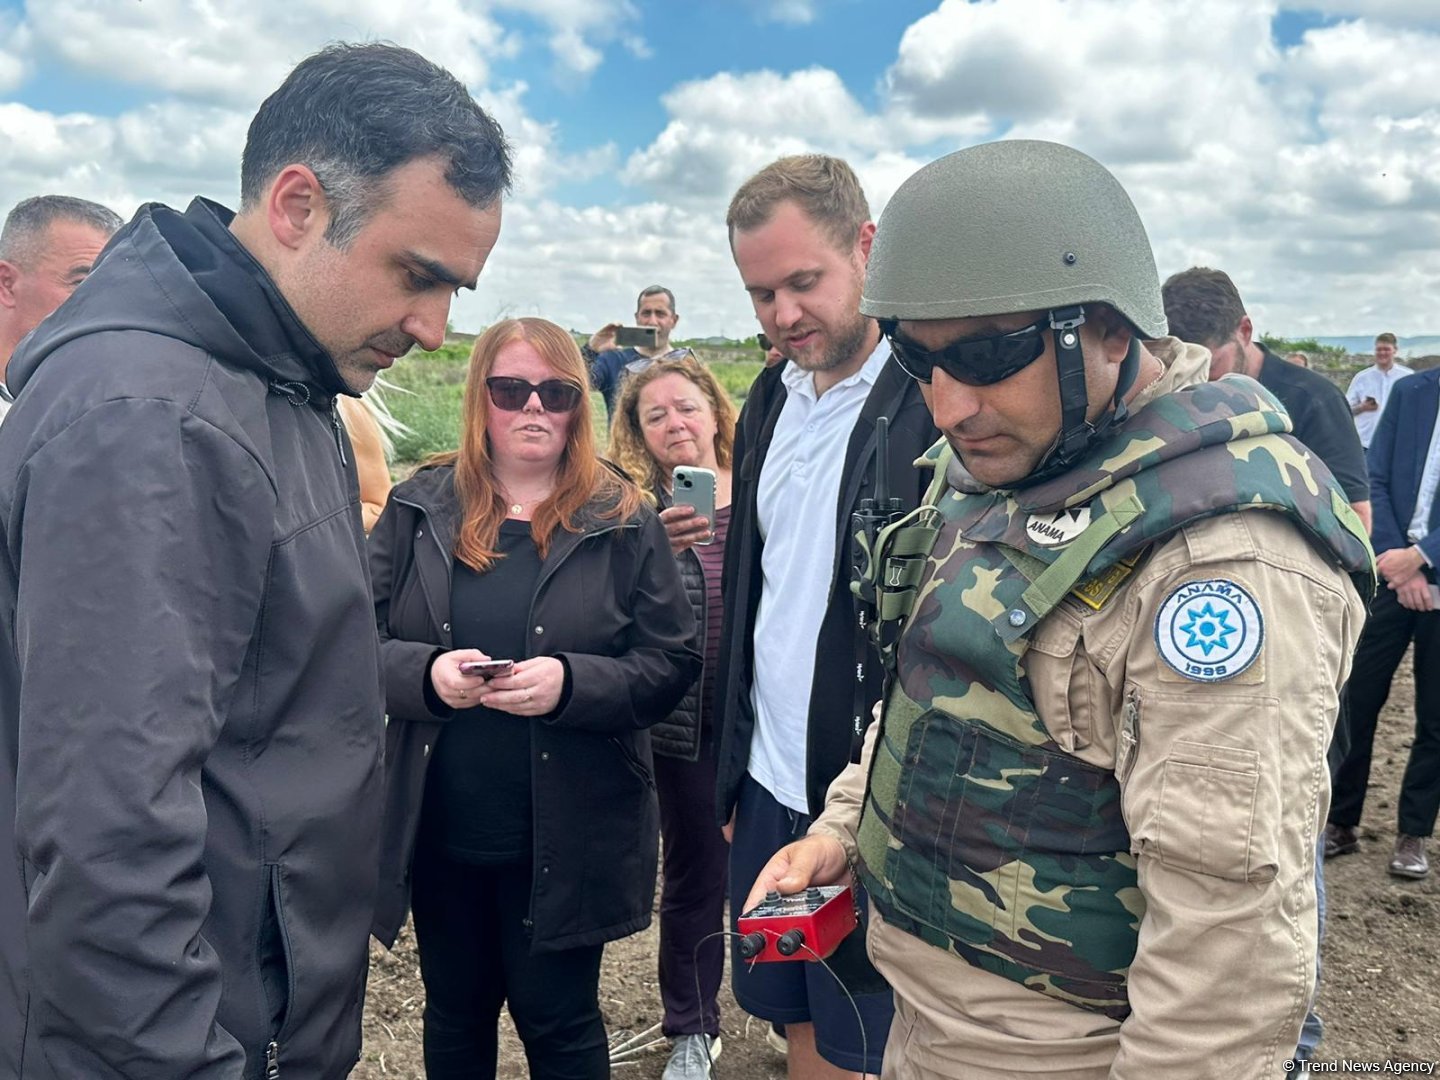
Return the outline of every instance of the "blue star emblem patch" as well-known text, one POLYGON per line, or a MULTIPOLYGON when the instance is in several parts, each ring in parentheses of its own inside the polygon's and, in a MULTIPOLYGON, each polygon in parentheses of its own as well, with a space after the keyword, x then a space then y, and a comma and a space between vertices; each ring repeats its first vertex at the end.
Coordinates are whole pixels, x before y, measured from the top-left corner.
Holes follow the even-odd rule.
POLYGON ((1188 621, 1180 630, 1187 635, 1186 648, 1200 648, 1207 658, 1214 649, 1224 650, 1232 633, 1237 633, 1239 628, 1230 624, 1231 611, 1223 606, 1217 611, 1210 599, 1198 608, 1188 608, 1185 613, 1188 621))
POLYGON ((1264 617, 1253 597, 1240 585, 1225 578, 1188 582, 1174 589, 1162 604, 1156 620, 1155 641, 1164 662, 1184 677, 1198 681, 1220 681, 1234 677, 1247 669, 1259 655, 1264 635, 1264 617))

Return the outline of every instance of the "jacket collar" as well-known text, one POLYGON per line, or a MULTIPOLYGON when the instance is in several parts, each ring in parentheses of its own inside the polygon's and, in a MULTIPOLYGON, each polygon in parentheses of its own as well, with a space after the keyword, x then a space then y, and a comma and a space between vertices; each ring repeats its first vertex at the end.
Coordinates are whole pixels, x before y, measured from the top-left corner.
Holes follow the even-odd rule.
POLYGON ((196 244, 185 230, 173 230, 172 246, 183 262, 187 262, 195 282, 270 368, 276 381, 302 383, 325 404, 338 393, 351 393, 328 351, 315 339, 266 271, 230 230, 235 214, 216 202, 197 197, 186 211, 183 219, 193 227, 196 244), (207 259, 202 245, 210 245, 219 259, 207 259))

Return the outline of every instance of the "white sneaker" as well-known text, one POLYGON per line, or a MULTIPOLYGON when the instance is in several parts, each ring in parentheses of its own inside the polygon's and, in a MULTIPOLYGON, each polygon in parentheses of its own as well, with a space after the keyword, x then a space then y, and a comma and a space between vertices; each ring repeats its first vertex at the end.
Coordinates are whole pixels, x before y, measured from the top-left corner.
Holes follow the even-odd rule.
POLYGON ((788 1057, 788 1040, 785 1034, 776 1030, 773 1024, 767 1024, 766 1041, 771 1048, 783 1057, 788 1057))
POLYGON ((712 1074, 711 1065, 721 1054, 722 1045, 720 1037, 696 1034, 678 1036, 674 1041, 671 1056, 662 1076, 662 1080, 710 1080, 712 1074))

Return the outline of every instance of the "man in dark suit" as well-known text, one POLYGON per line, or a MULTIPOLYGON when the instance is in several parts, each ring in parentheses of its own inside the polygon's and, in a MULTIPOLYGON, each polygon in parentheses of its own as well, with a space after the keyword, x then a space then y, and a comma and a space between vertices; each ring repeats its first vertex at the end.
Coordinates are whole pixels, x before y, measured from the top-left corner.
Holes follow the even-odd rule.
POLYGON ((1357 832, 1369 777, 1376 719, 1389 694, 1392 676, 1413 639, 1416 731, 1402 783, 1398 814, 1398 836, 1388 871, 1395 876, 1421 879, 1430 872, 1424 843, 1433 833, 1440 804, 1440 595, 1437 591, 1436 567, 1440 562, 1440 426, 1440 369, 1432 369, 1395 384, 1368 452, 1374 522, 1372 536, 1378 567, 1387 584, 1372 602, 1370 619, 1361 636, 1346 693, 1351 748, 1335 777, 1334 793, 1326 832, 1327 856, 1358 850, 1357 832))

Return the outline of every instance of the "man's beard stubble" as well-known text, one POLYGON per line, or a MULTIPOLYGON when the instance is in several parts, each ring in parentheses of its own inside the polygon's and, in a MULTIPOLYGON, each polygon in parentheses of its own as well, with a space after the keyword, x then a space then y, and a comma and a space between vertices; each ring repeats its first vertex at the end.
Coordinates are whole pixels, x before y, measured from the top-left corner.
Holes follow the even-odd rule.
POLYGON ((812 372, 828 372, 840 367, 851 361, 864 346, 875 328, 874 320, 857 312, 854 321, 839 328, 833 335, 827 333, 827 346, 819 354, 812 352, 805 356, 793 355, 788 358, 800 368, 812 372))

